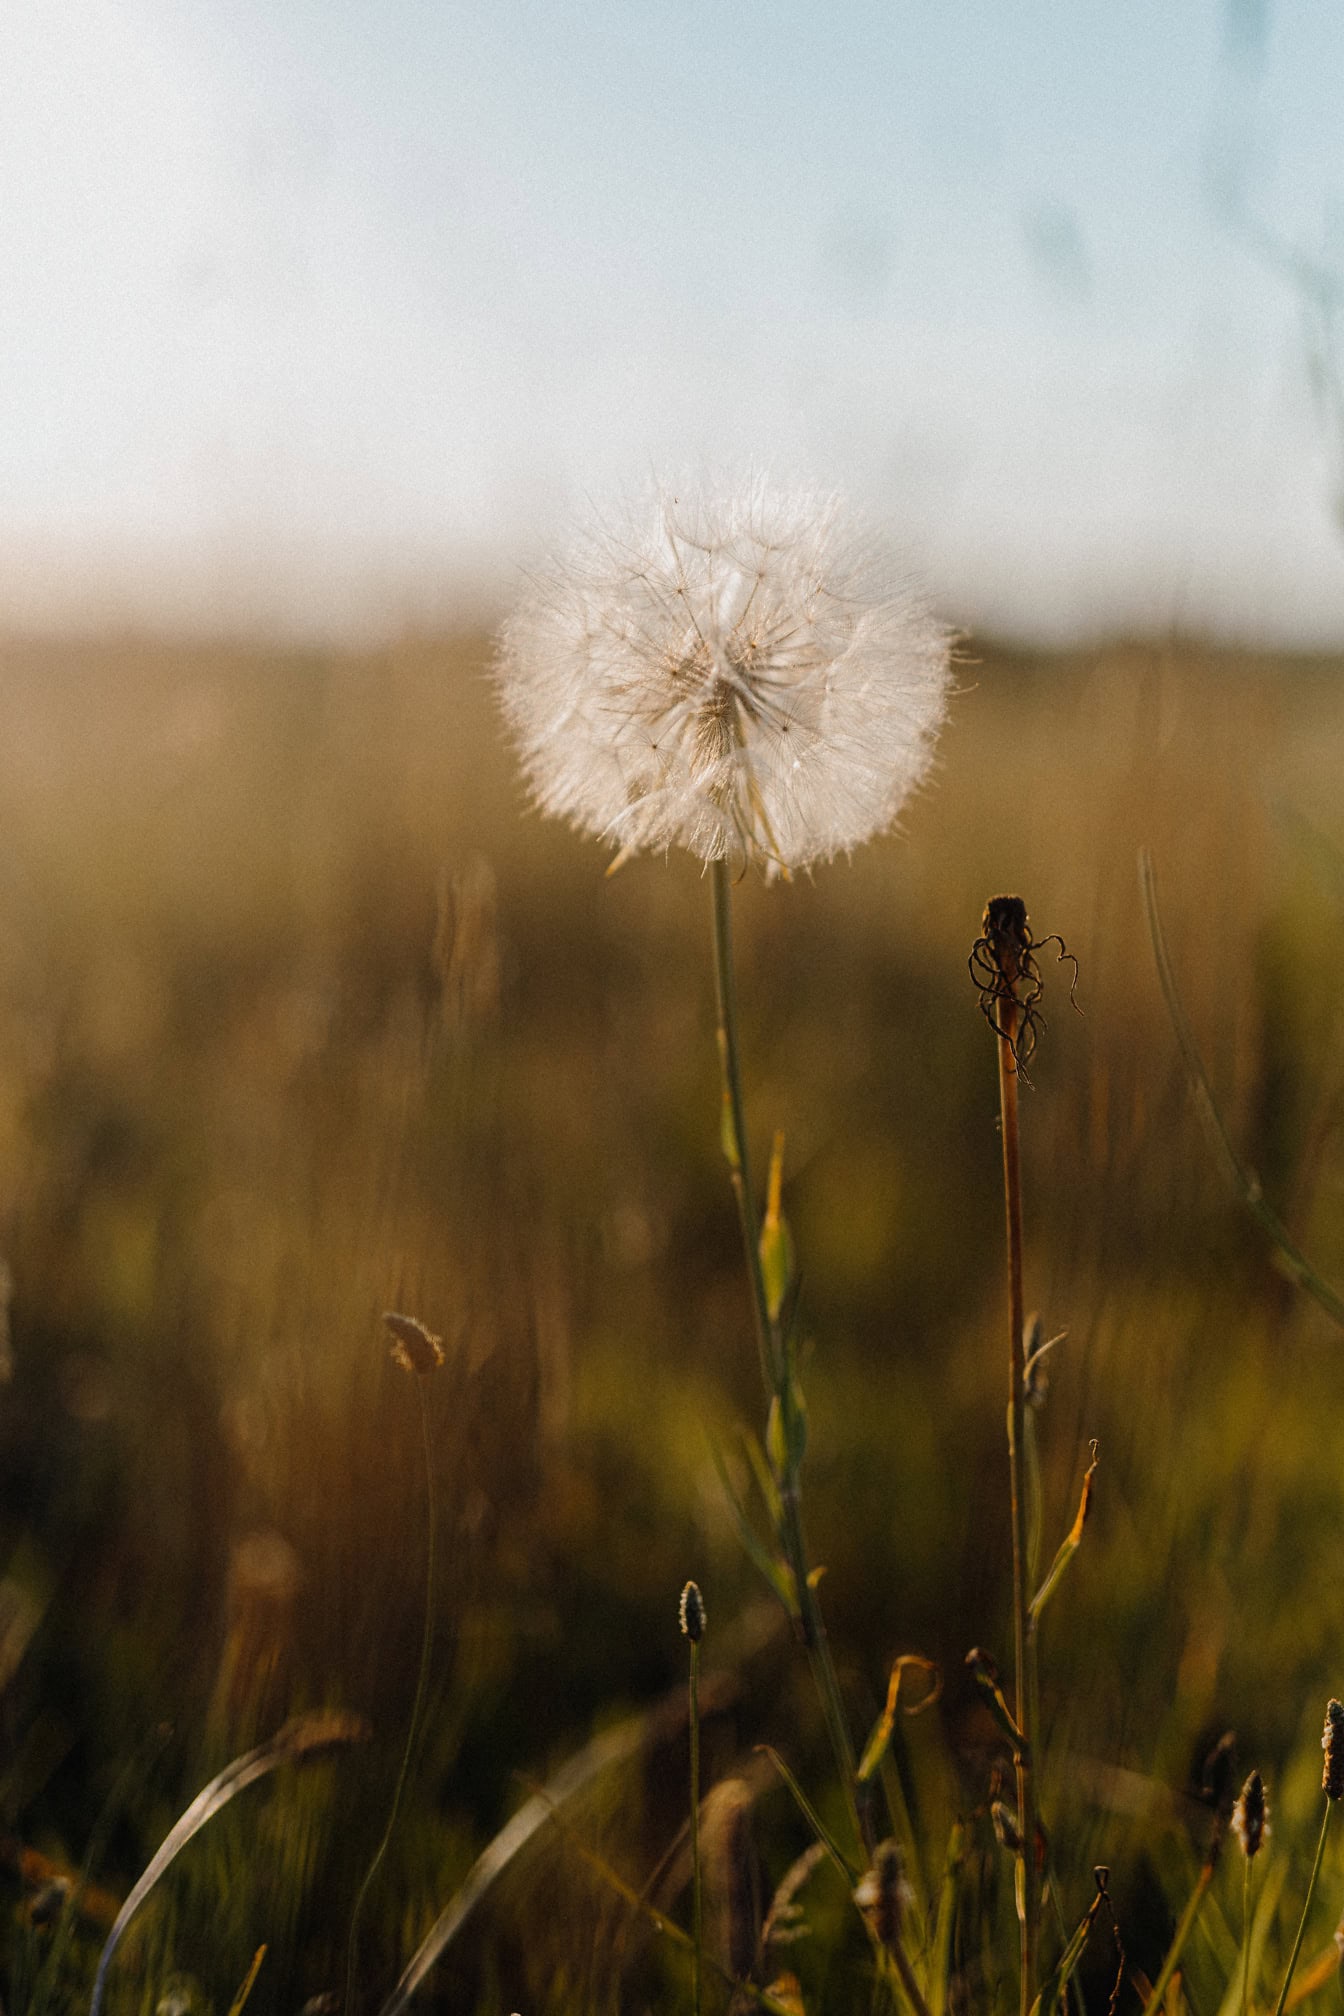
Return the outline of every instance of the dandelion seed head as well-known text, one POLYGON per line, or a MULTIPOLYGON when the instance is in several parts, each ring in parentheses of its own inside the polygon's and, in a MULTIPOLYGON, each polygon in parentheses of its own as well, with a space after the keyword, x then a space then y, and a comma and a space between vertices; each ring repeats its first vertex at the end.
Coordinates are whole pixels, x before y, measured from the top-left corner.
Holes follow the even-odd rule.
POLYGON ((848 522, 838 500, 806 491, 779 491, 759 480, 734 493, 660 494, 621 523, 589 533, 537 579, 503 630, 497 666, 498 691, 536 804, 625 852, 682 846, 703 860, 752 861, 774 875, 843 853, 888 827, 931 766, 934 740, 947 709, 950 640, 879 539, 848 522))

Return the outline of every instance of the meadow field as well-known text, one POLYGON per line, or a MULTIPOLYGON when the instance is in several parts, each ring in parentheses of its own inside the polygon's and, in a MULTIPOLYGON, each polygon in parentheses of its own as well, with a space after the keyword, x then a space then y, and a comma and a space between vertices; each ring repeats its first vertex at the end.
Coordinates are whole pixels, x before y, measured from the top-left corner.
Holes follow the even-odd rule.
MULTIPOLYGON (((774 1747, 831 1825, 841 1811, 806 1661, 739 1537, 715 1458, 748 1494, 742 1427, 762 1428, 758 1363, 720 1130, 707 880, 687 857, 636 859, 608 879, 601 851, 530 812, 495 713, 488 637, 466 634, 345 652, 109 639, 0 647, 0 1244, 7 1295, 6 1382, 0 1387, 1 1991, 9 2016, 85 2009, 110 1921, 174 1819, 213 1774, 297 1714, 336 1708, 367 1722, 369 1738, 240 1794, 157 1883, 108 1970, 107 2006, 128 2016, 224 2016, 264 1943, 248 2007, 269 2016, 344 2003, 351 1908, 385 1825, 417 1685, 429 1531, 418 1397, 426 1402, 437 1531, 429 1688, 399 1819, 363 1912, 354 2002, 373 2015, 494 1834, 594 1736, 651 1716, 626 1762, 595 1776, 492 1882, 417 1994, 415 2007, 542 2016, 691 2008, 684 1955, 612 1878, 688 1927, 684 1582, 705 1592, 703 1782, 737 1785, 709 1807, 708 1937, 726 1954, 810 1839, 808 1824, 760 1744, 774 1747), (411 1314, 443 1338, 447 1364, 420 1387, 390 1360, 383 1311, 411 1314)), ((1270 658, 1174 638, 1047 655, 967 641, 935 777, 892 835, 809 877, 736 890, 747 1102, 757 1171, 784 1130, 783 1200, 798 1257, 809 1417, 805 1513, 844 1696, 860 1748, 901 1653, 937 1662, 942 1698, 896 1728, 884 1770, 911 1891, 912 1947, 929 1940, 954 1840, 949 1964, 936 2015, 1013 2008, 1013 1864, 990 1824, 1008 1752, 964 1661, 976 1645, 1010 1668, 1002 1201, 995 1049, 966 966, 988 896, 1013 890, 1078 959, 1077 1003, 1048 955, 1045 1030, 1022 1097, 1027 1302, 1058 1333, 1039 1430, 1044 1561, 1070 1526, 1095 1437, 1092 1516, 1040 1629, 1040 1786, 1055 1896, 1071 1930, 1108 1865, 1115 1926, 1098 1922, 1072 1991, 1080 2009, 1142 2009, 1218 1823, 1199 1790, 1206 1757, 1226 1731, 1268 1781, 1275 1833, 1255 1876, 1268 2011, 1295 1928, 1319 1823, 1321 1715, 1344 1683, 1344 1333, 1285 1273, 1209 1148, 1158 982, 1136 862, 1149 849, 1179 989, 1235 1145, 1322 1276, 1344 1284, 1344 661, 1270 658)), ((786 1965, 807 2016, 886 2005, 837 1875, 818 1870, 786 1965)), ((1230 1846, 1210 1880, 1165 2008, 1231 2016, 1237 2005, 1243 1869, 1230 1846)), ((1344 1846, 1330 1841, 1297 1982, 1330 2001, 1344 1846)))

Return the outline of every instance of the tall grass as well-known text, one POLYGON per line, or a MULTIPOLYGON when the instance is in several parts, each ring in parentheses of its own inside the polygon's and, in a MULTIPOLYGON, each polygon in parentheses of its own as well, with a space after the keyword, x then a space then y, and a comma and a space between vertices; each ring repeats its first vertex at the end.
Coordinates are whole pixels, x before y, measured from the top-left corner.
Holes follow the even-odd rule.
MULTIPOLYGON (((843 1854, 846 1794, 806 1670, 753 1611, 760 1582, 728 1514, 711 1444, 743 1500, 754 1484, 737 1426, 759 1412, 737 1237, 723 1203, 703 885, 690 868, 633 865, 604 885, 588 850, 523 817, 470 644, 412 641, 372 658, 138 646, 10 646, 0 669, 0 1176, 15 1374, 0 1403, 8 1960, 14 1988, 35 1979, 52 1933, 23 1919, 38 1867, 75 1878, 107 1792, 159 1722, 176 1733, 132 1790, 87 1894, 123 1898, 197 1786, 299 1709, 335 1702, 370 1718, 371 1751, 241 1800, 178 1859, 120 1949, 111 2000, 153 2004, 173 1976, 194 2006, 226 2007, 267 1940, 248 2008, 292 2010, 341 1984, 351 1902, 386 1820, 422 1636, 424 1514, 417 1429, 379 1339, 380 1311, 412 1306, 451 1341, 456 1373, 436 1455, 440 1604, 423 1744, 362 1936, 370 1995, 392 1986, 520 1799, 613 1718, 685 1687, 669 1603, 693 1566, 715 1621, 701 1692, 731 1681, 734 1709, 704 1716, 703 1781, 742 1780, 760 1893, 812 1930, 770 1950, 809 2008, 851 1995, 873 1951, 829 1858, 786 1892, 811 1825, 751 1746, 770 1744, 843 1854), (297 1571, 261 1586, 248 1541, 282 1540, 297 1571)), ((1040 1804, 1049 1821, 1048 1965, 1093 1908, 1100 1862, 1134 1983, 1157 1981, 1206 1860, 1198 1765, 1226 1726, 1272 1785, 1277 1819, 1252 1923, 1261 2001, 1280 1981, 1311 1857, 1314 1729, 1342 1652, 1330 1605, 1344 1431, 1331 1406, 1333 1326, 1280 1275, 1206 1150, 1151 957, 1132 863, 1150 846, 1185 1014, 1239 1154, 1327 1284, 1343 1278, 1337 783, 1344 713, 1338 665, 1264 663, 1175 644, 1041 661, 986 651, 907 836, 784 892, 744 883, 734 896, 750 1164, 767 1170, 769 1129, 786 1133, 783 1203, 800 1261, 809 1544, 845 1710, 860 1735, 879 1721, 894 1656, 917 1653, 942 1668, 944 1699, 912 1721, 897 1707, 880 1770, 909 1897, 903 1931, 937 2011, 1017 1994, 1012 1857, 992 1837, 990 1777, 1007 1750, 963 1654, 1013 1641, 1000 1419, 986 1373, 1002 1319, 993 1072, 964 964, 986 889, 1020 887, 1081 958, 1088 1020, 1058 1026, 1023 1106, 1024 1267, 1051 1349, 1050 1433, 1039 1450, 1043 1534, 1068 1529, 1089 1434, 1105 1454, 1092 1520, 1041 1641, 1040 1804)), ((677 2004, 690 1975, 575 1844, 640 1893, 685 1821, 685 1707, 528 1833, 418 1992, 450 2006, 534 2010, 677 2004)), ((1188 2005, 1215 2008, 1240 1972, 1241 1873, 1216 1867, 1178 1964, 1188 2005)), ((83 2007, 105 1926, 76 1906, 56 1999, 83 2007)), ((1075 1984, 1103 2008, 1119 1962, 1098 1906, 1075 1984)), ((646 1901, 670 1923, 690 1918, 676 1853, 646 1901)))

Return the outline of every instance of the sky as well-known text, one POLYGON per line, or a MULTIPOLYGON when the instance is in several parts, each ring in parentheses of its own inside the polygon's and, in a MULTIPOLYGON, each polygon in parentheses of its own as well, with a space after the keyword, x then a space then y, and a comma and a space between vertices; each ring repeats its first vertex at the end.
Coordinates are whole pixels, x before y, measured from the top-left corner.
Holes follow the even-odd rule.
POLYGON ((1033 639, 1172 629, 1295 644, 1344 643, 1344 451, 1313 283, 1335 274, 1344 306, 1344 10, 1317 0, 828 0, 26 0, 0 12, 0 622, 40 625, 106 621, 360 637, 496 605, 569 522, 668 475, 762 470, 840 490, 899 542, 951 621, 1033 639))

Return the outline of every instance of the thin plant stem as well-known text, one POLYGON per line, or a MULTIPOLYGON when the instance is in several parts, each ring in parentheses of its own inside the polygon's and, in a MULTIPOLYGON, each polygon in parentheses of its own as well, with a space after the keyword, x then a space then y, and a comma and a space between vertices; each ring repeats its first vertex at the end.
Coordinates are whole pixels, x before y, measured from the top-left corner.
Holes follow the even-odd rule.
POLYGON ((1244 1859, 1243 1894, 1243 1923, 1242 1927, 1243 1947, 1242 1992, 1241 2004, 1242 2016, 1249 2016, 1250 2008, 1249 1986, 1250 1974, 1250 1942, 1251 1932, 1250 1895, 1252 1858, 1247 1854, 1244 1859))
POLYGON ((779 1393, 783 1372, 777 1325, 771 1320, 760 1257, 758 1216, 751 1179, 740 1058, 733 944, 731 887, 727 862, 717 858, 712 864, 717 1036, 724 1096, 727 1102, 731 1141, 726 1141, 751 1289, 756 1332, 767 1399, 779 1393))
POLYGON ((1275 2007, 1274 2016, 1283 2016, 1289 1990, 1304 1938, 1311 1905, 1322 1862, 1329 1827, 1336 1802, 1327 1796, 1326 1803, 1311 1874, 1296 1935, 1283 1981, 1275 2007))
POLYGON ((425 1600, 419 1671, 412 1709, 394 1793, 383 1835, 365 1874, 352 1911, 348 1943, 346 1992, 342 2016, 353 2016, 359 1927, 367 1897, 391 1842, 409 1774, 427 1693, 432 1651, 437 1548, 437 1522, 428 1403, 424 1376, 414 1377, 419 1403, 427 1498, 427 1550, 425 1600))
MULTIPOLYGON (((771 1315, 761 1263, 759 1225, 750 1171, 737 1018, 730 871, 724 858, 711 863, 718 1046, 730 1137, 726 1140, 750 1286, 766 1396, 783 1410, 790 1408, 792 1372, 779 1324, 771 1315)), ((844 1709, 822 1614, 808 1569, 800 1500, 799 1461, 790 1455, 785 1474, 780 1477, 780 1538, 794 1586, 801 1634, 809 1656, 856 1841, 863 1844, 865 1838, 856 1795, 856 1756, 844 1709)))
POLYGON ((1187 1940, 1197 1918, 1200 1907, 1212 1881, 1217 1861, 1211 1856, 1202 1865, 1194 1886, 1174 1932, 1172 1941, 1157 1979, 1144 2005, 1144 2016, 1156 2016, 1179 1964, 1187 1940))
MULTIPOLYGON (((1023 1741, 1015 1750, 1019 1835, 1020 2016, 1028 2016, 1035 1990, 1039 1898, 1035 1865, 1036 1829, 1033 1775, 1035 1724, 1035 1692, 1029 1662, 1027 1570, 1027 1515, 1025 1482, 1025 1386, 1022 1210, 1016 1043, 1020 1011, 1014 999, 1003 1002, 1003 1016, 998 1038, 998 1057, 1006 1220, 1009 1321, 1009 1401, 1007 1413, 1013 1572, 1013 1619, 1017 1722, 1023 1741)), ((1004 975, 1011 989, 1017 978, 1016 972, 1004 975)))
POLYGON ((703 1938, 703 1901, 699 1822, 700 1794, 699 1667, 700 1645, 693 1639, 690 1645, 689 1715, 690 1759, 690 1839, 692 1863, 693 1910, 692 1990, 694 2016, 701 2016, 702 2000, 701 1961, 703 1938))

